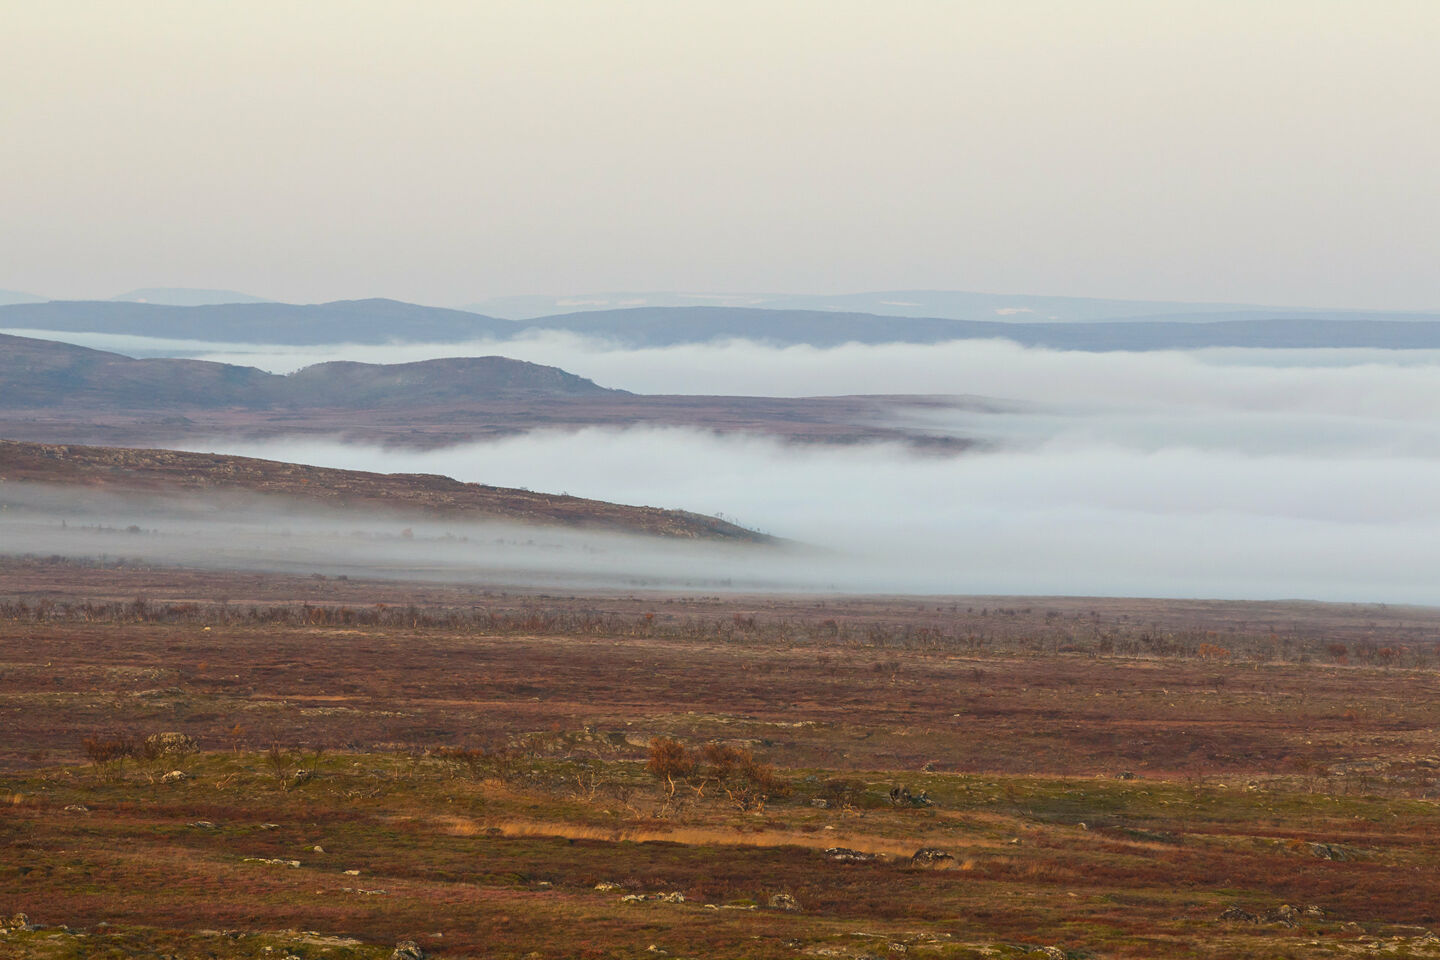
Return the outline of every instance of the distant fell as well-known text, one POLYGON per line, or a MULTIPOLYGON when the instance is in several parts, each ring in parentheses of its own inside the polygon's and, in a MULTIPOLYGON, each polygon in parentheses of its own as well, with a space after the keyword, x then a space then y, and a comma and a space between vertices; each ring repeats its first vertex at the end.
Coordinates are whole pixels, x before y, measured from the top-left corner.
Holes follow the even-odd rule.
POLYGON ((235 291, 176 287, 148 287, 134 290, 111 297, 110 301, 135 302, 179 306, 194 306, 239 303, 257 303, 274 302, 269 299, 235 291))
POLYGON ((262 302, 183 306, 117 301, 55 301, 0 306, 0 329, 18 329, 119 334, 169 339, 295 345, 346 343, 380 344, 395 341, 450 342, 511 335, 516 329, 513 323, 459 310, 421 306, 392 300, 376 299, 305 305, 262 302))
MULTIPOLYGON (((124 335, 170 340, 303 346, 323 344, 448 343, 508 339, 528 332, 559 331, 606 340, 623 347, 658 347, 742 339, 778 344, 832 347, 847 343, 932 343, 971 339, 997 339, 1052 349, 1096 351, 1191 349, 1205 347, 1291 348, 1363 347, 1405 349, 1440 349, 1440 313, 1287 311, 1231 305, 1218 309, 1091 320, 960 319, 931 316, 899 316, 837 310, 783 309, 746 306, 647 306, 586 310, 519 321, 380 299, 305 305, 265 303, 181 307, 139 303, 62 301, 0 306, 0 330, 62 334, 83 340, 85 334, 124 335)), ((194 346, 149 345, 145 352, 183 355, 194 346)))
POLYGON ((167 450, 31 443, 0 440, 0 491, 8 483, 32 483, 81 488, 87 495, 104 492, 167 495, 257 494, 340 508, 403 511, 462 520, 484 520, 533 525, 574 527, 660 537, 750 543, 772 542, 771 538, 720 519, 684 511, 616 504, 604 501, 468 483, 437 475, 370 473, 235 456, 167 450))
POLYGON ((424 404, 469 400, 479 397, 502 398, 531 395, 570 397, 624 395, 625 391, 610 390, 561 369, 497 356, 469 358, 447 358, 399 364, 372 364, 342 361, 324 363, 308 367, 286 377, 284 391, 289 402, 348 407, 400 404, 424 404))
POLYGON ((96 407, 111 409, 325 407, 352 409, 398 405, 419 405, 470 400, 625 395, 553 367, 499 357, 457 358, 388 365, 335 362, 316 365, 286 376, 237 365, 173 358, 138 359, 59 342, 0 335, 0 405, 13 408, 96 407))
POLYGON ((1077 323, 978 321, 811 311, 723 307, 654 308, 577 313, 529 321, 532 328, 570 331, 632 347, 658 347, 741 339, 788 345, 832 347, 848 343, 931 343, 975 339, 1007 340, 1027 346, 1080 351, 1141 351, 1219 347, 1282 348, 1368 347, 1405 349, 1440 349, 1440 314, 1408 315, 1400 320, 1384 316, 1276 316, 1244 312, 1077 323))
POLYGON ((1293 309, 1248 304, 984 293, 952 290, 914 289, 837 294, 718 293, 661 291, 587 293, 558 296, 531 295, 495 297, 467 305, 464 309, 516 320, 530 320, 562 314, 640 308, 672 308, 709 307, 817 311, 942 319, 1077 322, 1196 312, 1215 313, 1250 310, 1288 311, 1293 309))

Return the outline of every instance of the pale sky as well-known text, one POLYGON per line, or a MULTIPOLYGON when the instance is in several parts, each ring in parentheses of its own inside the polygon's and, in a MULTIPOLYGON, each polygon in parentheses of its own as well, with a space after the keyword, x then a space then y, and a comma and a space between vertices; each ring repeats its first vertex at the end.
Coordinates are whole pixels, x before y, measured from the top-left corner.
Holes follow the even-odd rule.
POLYGON ((0 287, 59 297, 107 296, 139 286, 224 287, 297 302, 380 295, 444 305, 504 294, 633 290, 833 292, 914 288, 1399 308, 1440 309, 1440 4, 1431 0, 995 0, 991 2, 705 2, 359 2, 0 0, 0 287))

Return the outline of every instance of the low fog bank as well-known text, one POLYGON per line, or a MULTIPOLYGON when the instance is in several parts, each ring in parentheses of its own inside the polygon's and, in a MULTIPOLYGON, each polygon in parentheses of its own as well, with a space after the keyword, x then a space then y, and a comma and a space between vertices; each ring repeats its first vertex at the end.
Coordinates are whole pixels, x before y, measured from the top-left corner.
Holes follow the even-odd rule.
MULTIPOLYGON (((705 555, 711 580, 867 592, 1140 595, 1440 603, 1440 392, 1440 354, 1428 351, 1327 350, 1313 351, 1210 350, 1180 353, 1069 353, 978 340, 946 344, 776 348, 747 342, 626 351, 566 334, 447 349, 448 353, 502 353, 562 367, 601 383, 641 392, 783 395, 878 393, 969 394, 1012 400, 1003 413, 909 408, 901 416, 923 430, 985 440, 980 452, 946 459, 887 445, 793 446, 760 437, 650 428, 549 432, 425 452, 319 442, 234 442, 221 438, 187 448, 365 470, 446 474, 463 480, 710 513, 819 549, 811 555, 705 555)), ((436 347, 272 349, 213 357, 284 370, 327 359, 398 361, 437 355, 436 347)), ((606 570, 650 569, 644 550, 632 561, 617 549, 606 570)))
POLYGON ((955 394, 978 395, 1078 408, 1189 406, 1236 411, 1272 410, 1430 418, 1440 415, 1440 351, 1361 349, 1280 350, 1223 348, 1182 351, 1088 353, 1025 347, 1003 340, 964 340, 935 344, 851 344, 828 348, 767 345, 744 340, 635 350, 568 333, 550 332, 513 339, 444 344, 332 345, 309 347, 221 344, 112 335, 9 330, 0 332, 57 339, 134 356, 181 356, 257 367, 273 373, 290 373, 309 365, 336 360, 391 364, 446 357, 499 355, 557 367, 607 386, 639 393, 794 397, 854 394, 955 394))
POLYGON ((821 549, 813 554, 735 555, 731 578, 820 585, 845 592, 956 593, 1266 598, 1440 603, 1433 572, 1440 563, 1440 458, 1304 454, 1257 456, 1232 449, 1173 447, 1151 451, 1125 446, 1050 441, 981 455, 944 458, 916 455, 896 446, 798 448, 763 439, 674 429, 539 433, 497 442, 415 453, 336 443, 211 443, 205 449, 355 469, 442 473, 467 480, 714 513, 821 549))
POLYGON ((321 507, 281 497, 224 493, 172 496, 103 493, 60 486, 11 482, 0 484, 0 547, 4 554, 77 557, 230 570, 260 570, 323 575, 482 582, 495 585, 588 588, 811 591, 830 589, 807 564, 793 562, 814 552, 801 547, 767 547, 661 539, 565 528, 437 519, 376 510, 321 507))

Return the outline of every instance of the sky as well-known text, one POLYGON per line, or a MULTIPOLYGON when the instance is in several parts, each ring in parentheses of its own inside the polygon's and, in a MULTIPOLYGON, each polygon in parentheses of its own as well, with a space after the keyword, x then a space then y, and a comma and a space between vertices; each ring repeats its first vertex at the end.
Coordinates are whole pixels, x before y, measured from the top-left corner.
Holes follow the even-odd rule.
POLYGON ((1440 5, 1428 0, 1136 0, 948 2, 619 2, 252 2, 0 0, 7 43, 0 80, 0 287, 62 298, 105 297, 139 286, 220 287, 297 302, 380 296, 451 306, 507 294, 634 290, 808 292, 931 289, 1412 309, 1440 309, 1440 124, 1440 5))

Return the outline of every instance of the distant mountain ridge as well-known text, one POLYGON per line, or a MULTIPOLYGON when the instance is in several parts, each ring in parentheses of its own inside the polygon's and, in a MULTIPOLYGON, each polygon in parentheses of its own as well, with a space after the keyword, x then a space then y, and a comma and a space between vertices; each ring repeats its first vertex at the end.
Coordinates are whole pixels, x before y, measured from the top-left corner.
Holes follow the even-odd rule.
POLYGON ((257 303, 274 302, 269 299, 235 291, 192 288, 150 287, 129 291, 110 298, 111 302, 139 302, 166 305, 189 306, 212 305, 235 303, 257 303))
POLYGON ((513 334, 514 323, 462 311, 374 299, 306 305, 263 302, 180 306, 122 301, 53 301, 0 306, 0 329, 25 329, 115 334, 221 342, 308 345, 345 342, 380 343, 396 340, 447 342, 513 334))
POLYGON ((1019 294, 997 294, 947 290, 893 290, 848 294, 692 293, 663 291, 594 293, 563 296, 501 296, 467 304, 463 309, 516 320, 531 320, 564 314, 637 308, 717 307, 817 311, 940 319, 1076 322, 1181 313, 1247 311, 1290 312, 1296 308, 1234 303, 1137 300, 1019 294))
MULTIPOLYGON (((623 347, 657 347, 740 339, 787 345, 836 346, 846 343, 930 343, 970 339, 1002 339, 1034 347, 1093 351, 1191 349, 1205 347, 1303 348, 1324 347, 1440 349, 1440 313, 1346 312, 1281 312, 1235 306, 1216 312, 1179 313, 1093 321, 1023 322, 881 315, 869 313, 723 306, 649 307, 585 311, 520 321, 380 299, 305 305, 270 303, 208 305, 190 307, 107 301, 57 301, 0 306, 0 329, 34 334, 117 335, 200 342, 302 346, 327 344, 448 343, 506 339, 533 332, 562 331, 606 340, 623 347)), ((184 355, 184 349, 158 343, 153 350, 164 355, 184 355)))

